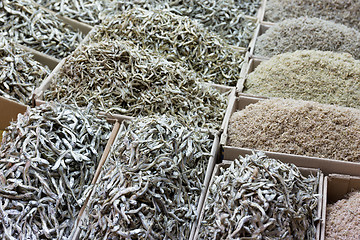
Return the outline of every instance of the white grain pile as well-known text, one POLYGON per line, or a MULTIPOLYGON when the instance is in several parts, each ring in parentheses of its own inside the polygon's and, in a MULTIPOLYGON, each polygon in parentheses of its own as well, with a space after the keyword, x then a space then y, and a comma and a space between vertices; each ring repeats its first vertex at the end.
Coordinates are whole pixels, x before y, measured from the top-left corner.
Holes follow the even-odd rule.
POLYGON ((359 239, 360 233, 360 191, 349 193, 346 199, 342 199, 333 204, 327 205, 327 210, 325 238, 326 240, 345 239, 349 240, 352 239, 356 240, 359 239))
POLYGON ((360 59, 360 32, 357 31, 342 24, 338 24, 331 21, 322 20, 318 18, 299 17, 301 18, 287 19, 278 23, 273 26, 257 39, 255 50, 255 54, 268 57, 287 52, 293 52, 297 50, 315 50, 339 52, 346 52, 351 54, 356 59, 360 59))
POLYGON ((231 146, 248 148, 266 151, 272 151, 293 154, 335 159, 356 162, 360 162, 360 110, 316 103, 312 102, 286 99, 268 99, 249 105, 244 109, 234 113, 230 119, 228 133, 228 140, 227 144, 231 146))
POLYGON ((316 17, 344 24, 344 25, 360 30, 360 0, 316 0, 318 1, 310 0, 268 0, 266 6, 266 10, 264 18, 266 21, 275 22, 281 21, 290 18, 298 17, 303 16, 316 17))
POLYGON ((291 53, 286 53, 274 56, 269 60, 261 63, 248 77, 245 83, 245 92, 251 94, 272 97, 289 98, 320 102, 321 103, 338 105, 348 107, 360 108, 360 61, 352 58, 350 54, 344 53, 338 53, 309 50, 304 50, 291 53))

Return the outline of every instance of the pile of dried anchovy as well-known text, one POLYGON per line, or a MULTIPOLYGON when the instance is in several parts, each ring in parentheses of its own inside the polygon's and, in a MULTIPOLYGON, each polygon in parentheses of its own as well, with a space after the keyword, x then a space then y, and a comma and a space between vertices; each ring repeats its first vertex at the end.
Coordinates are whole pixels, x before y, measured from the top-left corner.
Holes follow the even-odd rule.
POLYGON ((202 23, 208 30, 215 32, 228 42, 229 44, 241 47, 247 47, 251 39, 256 26, 255 20, 250 19, 243 14, 255 15, 260 5, 260 0, 209 0, 205 1, 199 0, 184 0, 182 1, 175 1, 168 3, 171 7, 170 11, 183 16, 187 16, 202 23))
POLYGON ((45 91, 44 100, 58 100, 65 103, 70 103, 74 101, 80 106, 86 106, 89 102, 93 102, 95 108, 112 113, 123 114, 131 116, 147 116, 155 114, 164 114, 176 116, 184 123, 194 126, 207 127, 216 129, 220 126, 226 107, 226 94, 222 94, 216 90, 199 83, 195 73, 186 70, 178 64, 169 62, 159 56, 138 47, 129 42, 119 41, 105 41, 84 46, 68 58, 60 73, 54 79, 49 90, 45 91))
POLYGON ((315 239, 315 223, 318 213, 318 188, 320 176, 319 171, 317 176, 303 176, 295 165, 283 163, 277 160, 266 157, 262 152, 235 159, 229 167, 220 169, 220 173, 215 178, 209 189, 209 194, 205 203, 205 213, 200 228, 199 239, 315 239))
POLYGON ((199 73, 203 81, 209 81, 220 84, 235 86, 238 80, 244 58, 244 53, 233 47, 225 43, 220 37, 204 28, 195 21, 186 17, 182 17, 170 12, 163 10, 157 10, 151 11, 140 9, 134 9, 124 12, 120 15, 103 22, 91 38, 94 41, 100 41, 105 38, 125 40, 132 41, 136 44, 145 48, 149 48, 164 55, 168 61, 181 62, 188 68, 194 70, 199 73))
POLYGON ((7 32, 7 37, 12 39, 22 44, 44 53, 54 56, 58 58, 62 58, 70 54, 77 46, 83 38, 83 34, 77 30, 73 29, 70 25, 66 24, 60 20, 53 14, 46 11, 33 2, 26 0, 2 0, 0 3, 0 21, 2 24, 0 28, 1 31, 7 32))
POLYGON ((81 230, 80 239, 188 239, 191 227, 197 215, 197 206, 201 191, 212 142, 208 132, 202 132, 197 129, 190 129, 178 122, 175 118, 163 116, 158 117, 140 118, 132 122, 122 124, 115 146, 108 161, 104 165, 103 170, 95 189, 94 194, 90 199, 88 208, 85 212, 85 218, 80 226, 81 230))
POLYGON ((287 52, 293 52, 297 50, 315 50, 339 52, 346 52, 351 54, 356 59, 360 59, 360 33, 354 29, 347 27, 342 24, 338 24, 331 21, 328 21, 317 18, 299 17, 301 18, 287 19, 274 25, 262 35, 258 37, 256 41, 255 52, 256 55, 271 57, 275 55, 287 52))
POLYGON ((104 9, 106 5, 106 1, 90 0, 36 0, 36 2, 47 8, 59 13, 60 14, 79 21, 87 24, 94 25, 100 23, 99 15, 104 9))
POLYGON ((87 190, 91 182, 99 160, 107 142, 112 127, 104 120, 98 118, 88 110, 79 110, 78 108, 55 104, 45 104, 36 108, 28 109, 24 115, 18 115, 18 119, 7 128, 0 149, 0 239, 62 239, 69 235, 74 222, 86 196, 87 190))
POLYGON ((354 59, 349 53, 338 53, 326 51, 302 50, 291 53, 285 53, 274 56, 268 60, 261 63, 247 78, 245 84, 245 93, 263 96, 272 97, 288 98, 313 101, 328 104, 333 104, 348 107, 360 108, 360 61, 354 59))
POLYGON ((50 72, 48 68, 43 66, 38 62, 33 59, 31 54, 27 53, 11 42, 6 40, 4 36, 0 33, 0 96, 25 104, 29 104, 34 90, 40 83, 50 72))

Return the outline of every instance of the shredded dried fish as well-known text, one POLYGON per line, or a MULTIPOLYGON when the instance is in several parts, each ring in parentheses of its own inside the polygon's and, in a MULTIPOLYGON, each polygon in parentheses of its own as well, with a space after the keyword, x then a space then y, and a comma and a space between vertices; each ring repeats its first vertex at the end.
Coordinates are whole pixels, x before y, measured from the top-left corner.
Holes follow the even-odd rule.
POLYGON ((295 165, 283 163, 277 160, 266 157, 264 153, 260 152, 234 160, 228 168, 220 168, 220 174, 215 177, 213 182, 209 189, 209 195, 205 203, 205 212, 200 228, 199 239, 315 239, 316 230, 315 223, 318 213, 318 192, 320 173, 315 176, 311 175, 305 177, 295 165))
POLYGON ((34 60, 32 55, 24 51, 12 42, 6 40, 2 33, 0 35, 0 96, 25 104, 30 104, 33 92, 35 89, 50 72, 49 68, 34 60))
POLYGON ((161 10, 149 11, 141 9, 134 9, 124 12, 120 15, 103 22, 103 25, 99 26, 91 37, 91 41, 96 42, 106 39, 112 39, 133 41, 135 44, 147 49, 151 49, 162 54, 168 60, 174 62, 181 62, 186 67, 197 72, 204 81, 233 86, 237 84, 244 59, 244 52, 226 44, 220 37, 213 33, 208 31, 195 21, 188 18, 179 16, 170 12, 161 10))
POLYGON ((160 116, 139 118, 131 122, 126 122, 121 125, 118 137, 114 144, 114 148, 103 168, 99 181, 95 188, 94 194, 90 200, 84 219, 80 226, 81 232, 79 239, 188 239, 192 225, 197 215, 197 206, 202 188, 213 139, 208 131, 204 132, 197 128, 192 129, 185 126, 172 117, 160 116))
POLYGON ((47 12, 34 2, 27 0, 2 0, 0 3, 0 23, 1 21, 0 31, 7 32, 7 37, 22 44, 44 53, 60 59, 70 54, 77 46, 83 38, 83 34, 78 30, 73 29, 70 25, 64 23, 51 13, 47 12))
POLYGON ((88 192, 90 184, 111 130, 111 125, 103 119, 98 119, 90 109, 83 110, 73 107, 53 103, 45 104, 35 108, 29 108, 24 115, 19 114, 17 121, 11 123, 4 135, 0 150, 0 239, 65 239, 69 235, 75 220, 88 192))
POLYGON ((253 72, 248 75, 245 84, 245 93, 263 96, 272 97, 288 98, 320 102, 321 103, 339 105, 347 107, 360 108, 360 61, 353 58, 350 54, 346 53, 325 52, 310 50, 302 50, 291 53, 286 53, 274 56, 267 61, 262 62, 253 72))
POLYGON ((119 41, 106 41, 82 46, 80 50, 68 58, 59 74, 54 79, 49 89, 45 92, 44 97, 45 101, 56 100, 65 103, 70 103, 74 101, 80 106, 86 106, 89 102, 93 102, 95 108, 104 111, 132 116, 147 116, 155 114, 164 114, 177 116, 179 120, 192 126, 208 127, 212 129, 218 129, 222 121, 226 107, 226 94, 222 94, 213 88, 200 84, 196 74, 183 68, 178 64, 169 62, 151 52, 142 49, 129 42, 119 41))

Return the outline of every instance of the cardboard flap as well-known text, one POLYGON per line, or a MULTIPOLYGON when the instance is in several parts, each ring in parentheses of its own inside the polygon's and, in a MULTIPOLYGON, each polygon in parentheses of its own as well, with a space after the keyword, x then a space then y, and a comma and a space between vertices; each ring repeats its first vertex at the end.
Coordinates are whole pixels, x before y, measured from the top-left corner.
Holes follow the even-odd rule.
POLYGON ((18 103, 0 96, 0 129, 3 130, 8 126, 9 126, 10 122, 16 120, 19 113, 23 113, 27 110, 27 106, 18 103))

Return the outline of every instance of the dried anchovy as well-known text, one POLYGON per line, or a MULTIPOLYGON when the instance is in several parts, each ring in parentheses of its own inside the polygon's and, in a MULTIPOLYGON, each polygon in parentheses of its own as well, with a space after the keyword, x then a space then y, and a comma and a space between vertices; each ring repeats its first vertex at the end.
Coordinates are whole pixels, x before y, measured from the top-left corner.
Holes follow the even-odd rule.
POLYGON ((47 66, 43 66, 38 62, 34 60, 32 55, 24 51, 10 41, 6 40, 4 36, 0 33, 0 96, 25 104, 29 104, 34 90, 40 83, 50 72, 49 68, 47 66))
POLYGON ((170 12, 161 10, 150 11, 141 9, 132 9, 106 21, 96 30, 91 38, 94 41, 100 41, 105 38, 112 39, 116 39, 132 41, 136 44, 145 48, 149 48, 164 55, 168 61, 181 62, 188 68, 196 71, 204 81, 210 81, 219 84, 223 84, 233 86, 237 84, 244 59, 244 53, 226 43, 214 33, 208 31, 195 21, 186 17, 182 17, 170 12))
POLYGON ((295 165, 283 163, 277 160, 266 157, 264 153, 258 152, 235 160, 227 169, 221 168, 219 175, 215 177, 213 184, 209 188, 209 195, 205 204, 205 211, 204 218, 201 223, 199 239, 315 239, 315 220, 317 213, 318 196, 317 192, 320 175, 304 177, 295 165))
POLYGON ((132 122, 122 124, 114 149, 104 166, 93 196, 90 200, 85 217, 81 225, 80 239, 188 239, 191 227, 195 220, 197 213, 197 207, 212 143, 209 133, 186 127, 172 117, 161 116, 153 117, 139 118, 132 122))
MULTIPOLYGON (((146 1, 140 1, 136 2, 116 0, 111 2, 104 11, 103 15, 109 15, 111 20, 117 12, 121 12, 136 8, 144 8, 148 10, 161 9, 169 11, 181 16, 188 17, 192 20, 201 23, 208 31, 216 33, 220 36, 229 44, 241 47, 247 47, 251 39, 256 26, 255 20, 243 15, 246 14, 256 14, 260 1, 256 0, 236 1, 238 0, 209 0, 205 1, 201 0, 185 0, 181 1, 163 0, 156 1, 152 0, 146 1)), ((169 27, 173 23, 168 23, 169 27)))
POLYGON ((47 12, 38 5, 32 1, 26 0, 2 0, 0 3, 0 22, 4 23, 0 28, 0 31, 8 32, 7 37, 36 50, 53 56, 58 58, 62 58, 70 54, 77 46, 83 38, 83 34, 77 30, 73 29, 70 25, 64 23, 51 13, 47 12))
POLYGON ((36 0, 36 2, 42 5, 47 8, 59 13, 60 14, 76 20, 84 23, 92 25, 96 25, 100 23, 100 19, 99 14, 103 11, 106 6, 107 1, 89 0, 36 0))
POLYGON ((111 130, 111 125, 104 120, 96 118, 94 114, 89 109, 85 111, 59 104, 45 104, 35 108, 29 108, 24 115, 19 114, 16 122, 12 122, 4 135, 0 150, 0 239, 66 239, 82 205, 95 171, 111 130))
POLYGON ((260 4, 260 0, 205 0, 207 1, 199 0, 184 0, 182 1, 175 1, 174 3, 170 3, 171 11, 180 15, 187 16, 198 21, 202 24, 209 30, 214 32, 221 36, 229 44, 241 47, 247 47, 253 35, 256 25, 255 21, 245 16, 244 14, 248 14, 255 15, 260 4))
POLYGON ((45 93, 44 97, 45 101, 56 100, 66 103, 76 101, 79 106, 86 106, 89 101, 93 102, 95 108, 112 113, 123 114, 131 116, 147 116, 155 114, 164 114, 176 116, 184 123, 194 126, 207 127, 215 129, 220 126, 226 107, 226 95, 220 93, 216 90, 199 83, 196 74, 183 68, 178 64, 172 63, 148 51, 141 49, 129 42, 119 41, 106 41, 82 46, 80 50, 68 58, 60 73, 55 77, 50 87, 45 93))

